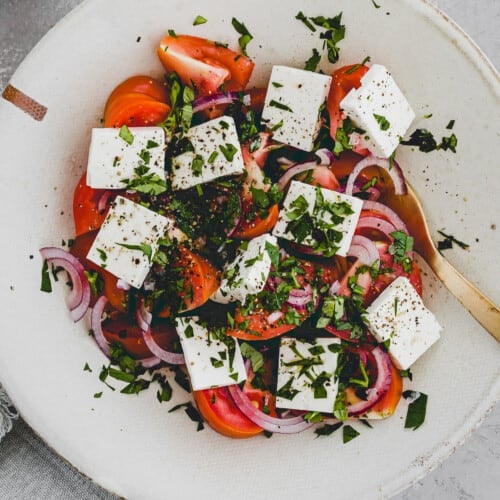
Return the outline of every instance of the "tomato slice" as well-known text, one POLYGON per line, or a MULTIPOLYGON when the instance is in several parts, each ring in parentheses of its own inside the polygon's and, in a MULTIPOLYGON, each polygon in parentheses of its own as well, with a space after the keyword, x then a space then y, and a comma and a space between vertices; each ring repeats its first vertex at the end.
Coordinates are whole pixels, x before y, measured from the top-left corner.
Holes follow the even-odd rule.
MULTIPOLYGON (((149 357, 153 355, 147 346, 144 341, 142 332, 138 325, 127 315, 119 312, 112 312, 102 324, 103 333, 108 342, 121 344, 128 354, 137 359, 141 359, 149 357)), ((154 340, 159 346, 166 350, 171 351, 174 344, 178 339, 175 327, 164 321, 156 320, 151 329, 151 333, 154 340)))
POLYGON ((188 35, 167 35, 161 41, 157 51, 160 61, 168 72, 176 72, 184 84, 194 87, 199 94, 208 94, 218 91, 223 84, 229 90, 243 90, 246 86, 253 70, 254 64, 249 58, 210 40, 188 35))
POLYGON ((86 172, 81 177, 75 189, 73 197, 73 216, 76 236, 80 235, 99 228, 102 224, 106 215, 106 211, 98 210, 99 202, 106 190, 102 189, 95 189, 88 186, 86 182, 86 172))
POLYGON ((396 409, 402 396, 403 382, 399 371, 391 362, 391 372, 392 374, 391 383, 386 393, 367 413, 366 418, 370 419, 381 418, 386 418, 392 415, 396 409))
POLYGON ((329 93, 327 100, 327 109, 330 120, 330 135, 335 140, 337 128, 342 124, 343 117, 340 103, 350 90, 354 88, 358 88, 361 84, 361 79, 368 70, 368 66, 354 64, 342 67, 332 73, 332 80, 329 93))
MULTIPOLYGON (((262 218, 258 215, 256 215, 252 218, 248 218, 244 214, 236 230, 231 237, 244 240, 249 240, 268 232, 274 227, 278 219, 279 213, 279 207, 277 204, 272 206, 268 209, 268 213, 266 217, 262 218)), ((243 213, 247 215, 250 211, 250 206, 251 202, 243 202, 243 213)))
POLYGON ((170 106, 163 102, 159 101, 148 95, 136 92, 131 92, 118 95, 112 100, 106 108, 104 114, 104 127, 113 127, 117 128, 123 125, 130 127, 154 126, 163 121, 168 115, 170 111, 170 106))
POLYGON ((182 245, 178 247, 180 254, 179 260, 172 266, 174 270, 179 271, 179 279, 182 285, 178 287, 178 296, 172 301, 167 303, 162 298, 155 307, 155 314, 160 317, 168 317, 172 312, 173 303, 180 304, 180 312, 188 311, 199 307, 204 304, 217 289, 219 285, 218 271, 208 260, 182 245))
POLYGON ((106 108, 110 106, 113 101, 119 96, 130 93, 137 93, 146 95, 160 102, 169 103, 169 89, 167 83, 166 83, 145 75, 137 75, 129 78, 120 83, 111 93, 108 98, 106 105, 106 108))
POLYGON ((199 391, 192 392, 198 410, 205 421, 216 431, 223 435, 234 438, 247 438, 255 436, 263 432, 262 428, 255 424, 242 413, 237 407, 233 401, 226 386, 199 391))
POLYGON ((95 263, 87 259, 87 255, 94 240, 97 235, 98 231, 94 230, 89 232, 78 235, 75 240, 69 251, 80 260, 87 271, 97 271, 103 281, 103 288, 102 292, 108 299, 111 306, 118 311, 125 312, 127 309, 127 295, 126 291, 118 287, 118 278, 95 263))

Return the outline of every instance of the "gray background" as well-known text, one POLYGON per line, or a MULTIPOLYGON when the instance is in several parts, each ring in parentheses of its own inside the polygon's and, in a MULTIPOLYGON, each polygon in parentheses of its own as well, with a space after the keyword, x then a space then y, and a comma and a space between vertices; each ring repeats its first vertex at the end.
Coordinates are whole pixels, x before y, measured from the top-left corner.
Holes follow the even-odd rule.
MULTIPOLYGON (((49 499, 111 499, 115 498, 80 475, 49 450, 22 421, 17 421, 13 430, 0 444, 0 499, 16 500, 49 499)), ((475 499, 488 500, 500 497, 500 405, 497 406, 481 426, 455 454, 433 472, 404 492, 396 496, 397 500, 419 499, 460 500, 475 499)), ((82 0, 0 0, 0 91, 4 89, 15 69, 30 50, 53 25, 82 0)), ((434 0, 436 4, 465 30, 483 50, 498 69, 500 61, 500 0, 434 0)), ((376 1, 383 6, 384 0, 376 1)))

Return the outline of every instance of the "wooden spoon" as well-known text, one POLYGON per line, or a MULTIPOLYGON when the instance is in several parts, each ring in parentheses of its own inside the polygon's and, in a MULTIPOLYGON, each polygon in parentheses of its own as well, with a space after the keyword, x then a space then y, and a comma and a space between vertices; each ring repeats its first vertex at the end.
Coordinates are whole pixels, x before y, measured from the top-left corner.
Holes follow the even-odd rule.
POLYGON ((408 185, 408 195, 394 195, 391 189, 385 196, 384 202, 397 213, 406 224, 410 233, 414 238, 414 248, 426 261, 429 266, 446 287, 462 304, 473 316, 496 340, 500 342, 500 309, 452 266, 437 249, 432 241, 428 225, 420 202, 412 188, 408 185))

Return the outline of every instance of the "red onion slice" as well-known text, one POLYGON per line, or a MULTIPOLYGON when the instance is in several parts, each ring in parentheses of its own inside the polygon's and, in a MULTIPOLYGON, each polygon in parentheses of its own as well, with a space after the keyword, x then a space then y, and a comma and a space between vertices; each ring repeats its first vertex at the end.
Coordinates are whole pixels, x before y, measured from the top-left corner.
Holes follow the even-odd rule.
POLYGON ((348 414, 350 417, 362 415, 376 404, 379 400, 387 391, 391 383, 392 378, 391 363, 389 356, 380 346, 378 346, 370 352, 366 352, 367 357, 371 357, 375 363, 377 371, 377 376, 373 386, 366 390, 368 400, 363 400, 348 407, 348 414))
POLYGON ((370 266, 376 261, 379 260, 379 253, 377 248, 372 240, 363 236, 359 235, 355 235, 352 239, 351 245, 348 251, 348 256, 355 257, 359 259, 363 264, 370 266))
POLYGON ((97 208, 100 213, 104 213, 105 209, 106 210, 109 198, 114 194, 112 190, 105 190, 99 199, 98 203, 97 208))
POLYGON ((285 314, 281 311, 277 310, 269 314, 269 315, 267 318, 267 323, 270 325, 272 325, 281 319, 284 315, 285 314))
POLYGON ((395 195, 403 195, 407 193, 407 188, 403 173, 398 163, 394 161, 391 165, 389 160, 371 155, 361 160, 356 164, 348 178, 345 190, 346 194, 351 195, 353 194, 354 182, 362 170, 370 166, 377 166, 382 168, 387 171, 393 182, 395 195))
POLYGON ((307 284, 303 289, 294 289, 290 290, 288 299, 285 302, 295 309, 299 311, 305 310, 307 305, 308 304, 313 301, 313 291, 311 285, 307 284))
POLYGON ((84 316, 89 307, 91 298, 91 288, 85 273, 85 269, 79 260, 74 256, 65 250, 55 247, 45 247, 40 249, 40 253, 43 258, 55 266, 63 268, 69 274, 72 284, 72 289, 70 293, 66 298, 67 307, 69 308, 72 319, 77 322, 84 316))
POLYGON ((270 416, 261 411, 253 405, 251 401, 245 393, 241 390, 239 386, 235 384, 227 387, 232 398, 236 405, 243 414, 253 422, 269 432, 286 434, 297 433, 309 428, 314 424, 305 421, 302 416, 297 416, 283 419, 270 416))
MULTIPOLYGON (((110 350, 109 343, 105 337, 102 328, 102 317, 108 300, 103 294, 96 302, 91 313, 91 327, 94 338, 99 347, 106 357, 110 358, 110 350)), ((161 361, 157 356, 151 356, 153 357, 143 358, 135 361, 141 364, 145 368, 151 368, 161 363, 161 361)))
POLYGON ((104 335, 102 328, 102 316, 106 305, 108 300, 105 296, 101 296, 95 303, 91 313, 91 328, 96 342, 103 353, 109 358, 110 356, 110 351, 109 344, 107 340, 104 335))
POLYGON ((378 212, 384 216, 397 230, 401 230, 409 235, 407 227, 400 217, 391 209, 386 205, 382 203, 375 201, 371 201, 367 200, 363 202, 363 210, 370 210, 378 212))
POLYGON ((356 226, 356 232, 366 230, 375 231, 381 234, 391 241, 393 239, 390 234, 398 229, 390 222, 384 219, 379 217, 369 216, 364 216, 362 212, 360 217, 356 226))
POLYGON ((203 96, 199 97, 193 101, 193 113, 196 113, 208 108, 211 107, 224 104, 230 104, 234 101, 238 100, 239 97, 237 93, 231 92, 226 93, 218 92, 207 96, 203 96))
POLYGON ((282 192, 288 184, 295 176, 299 174, 313 169, 318 166, 317 162, 313 161, 309 161, 311 162, 298 163, 288 169, 281 177, 278 182, 278 187, 282 192))
POLYGON ((154 356, 160 360, 173 365, 185 364, 185 359, 183 353, 174 353, 161 348, 155 341, 151 332, 151 327, 152 315, 146 308, 142 299, 138 305, 136 313, 138 324, 141 329, 145 343, 154 356))
POLYGON ((322 149, 318 149, 315 153, 316 155, 320 160, 320 165, 329 166, 335 161, 335 158, 333 154, 329 149, 325 148, 320 148, 322 149))

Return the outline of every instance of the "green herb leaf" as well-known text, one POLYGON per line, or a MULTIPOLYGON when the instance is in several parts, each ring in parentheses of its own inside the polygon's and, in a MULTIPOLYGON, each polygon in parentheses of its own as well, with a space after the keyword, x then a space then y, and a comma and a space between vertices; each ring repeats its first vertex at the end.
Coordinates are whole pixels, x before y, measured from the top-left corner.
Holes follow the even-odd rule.
POLYGON ((381 130, 385 131, 389 129, 390 127, 390 123, 384 116, 376 114, 373 114, 374 117, 379 125, 381 130))
POLYGON ((314 431, 317 436, 329 436, 339 429, 343 426, 343 422, 337 422, 333 424, 326 424, 321 427, 318 428, 314 431))
POLYGON ((42 267, 41 276, 41 285, 40 290, 44 292, 50 293, 52 292, 52 288, 48 264, 47 260, 44 260, 42 267))
POLYGON ((120 243, 121 242, 116 242, 116 244, 130 250, 137 250, 142 252, 148 259, 151 263, 152 257, 152 248, 150 245, 146 244, 139 244, 139 245, 120 243))
POLYGON ((219 145, 219 148, 223 154, 227 161, 232 161, 234 157, 237 152, 237 148, 232 144, 231 143, 227 143, 224 147, 224 145, 219 145))
POLYGON ((355 438, 360 435, 360 433, 350 425, 345 425, 343 428, 343 444, 347 443, 355 438))
POLYGON ((236 31, 241 35, 238 40, 241 49, 243 54, 247 55, 246 48, 248 44, 253 38, 253 37, 248 30, 244 24, 233 17, 232 20, 232 24, 236 31))
POLYGON ((200 24, 205 24, 207 21, 207 19, 200 15, 197 15, 194 21, 193 22, 193 26, 202 25, 200 24))
POLYGON ((312 55, 306 62, 304 68, 305 70, 315 72, 319 63, 321 59, 321 55, 316 48, 313 48, 312 55))
POLYGON ((302 21, 307 28, 314 32, 316 31, 316 29, 312 23, 309 20, 303 13, 302 11, 299 11, 297 15, 296 14, 295 19, 302 21))
POLYGON ((277 101, 273 99, 269 102, 269 105, 285 111, 293 112, 293 110, 288 106, 277 101))
POLYGON ((418 429, 425 421, 426 411, 428 396, 422 392, 418 393, 414 391, 404 391, 403 395, 405 399, 412 398, 416 398, 409 404, 407 413, 405 421, 405 428, 410 428, 414 430, 418 429))
POLYGON ((134 136, 126 125, 122 125, 119 132, 119 137, 124 140, 124 141, 130 145, 132 145, 134 140, 134 136))

